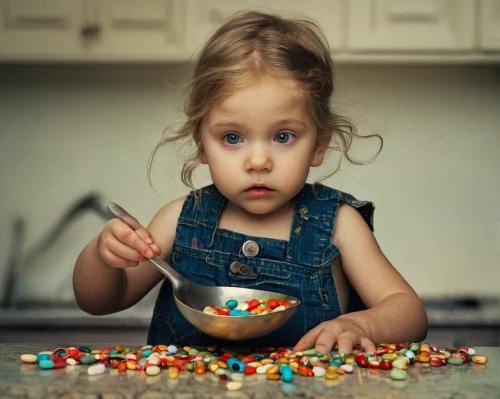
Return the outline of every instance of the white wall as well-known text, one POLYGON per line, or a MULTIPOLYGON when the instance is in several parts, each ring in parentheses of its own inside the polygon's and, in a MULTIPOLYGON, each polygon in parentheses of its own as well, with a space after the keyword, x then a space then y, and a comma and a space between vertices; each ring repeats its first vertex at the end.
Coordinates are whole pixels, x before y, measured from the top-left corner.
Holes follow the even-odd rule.
MULTIPOLYGON (((500 279, 497 272, 500 255, 500 105, 500 68, 489 66, 342 66, 337 70, 338 109, 352 117, 362 134, 380 133, 385 139, 384 150, 372 165, 359 167, 345 165, 338 174, 327 180, 328 184, 376 203, 375 225, 377 238, 387 256, 420 295, 465 294, 498 295, 500 279)), ((117 201, 146 224, 162 204, 188 192, 180 180, 180 164, 175 159, 178 147, 159 154, 154 169, 155 192, 148 184, 146 170, 147 161, 165 126, 178 124, 181 116, 178 112, 182 93, 177 89, 185 80, 186 66, 94 65, 25 66, 3 65, 0 71, 0 286, 5 283, 8 253, 11 243, 11 221, 18 214, 26 219, 25 254, 50 229, 66 209, 80 196, 92 191, 102 193, 103 199, 117 201)), ((72 301, 71 278, 73 263, 82 247, 102 228, 104 222, 93 214, 87 214, 74 222, 54 245, 29 265, 29 271, 22 276, 22 295, 28 298, 72 301)), ((209 184, 206 168, 196 173, 198 185, 209 184)), ((361 155, 370 147, 364 144, 356 148, 361 155)), ((319 171, 326 175, 330 169, 326 167, 319 171)))

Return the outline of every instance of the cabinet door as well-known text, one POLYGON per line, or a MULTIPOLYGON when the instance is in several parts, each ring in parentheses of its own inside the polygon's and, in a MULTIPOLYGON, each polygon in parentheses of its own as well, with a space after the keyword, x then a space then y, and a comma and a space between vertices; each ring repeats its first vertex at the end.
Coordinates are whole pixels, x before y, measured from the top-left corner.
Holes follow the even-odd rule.
POLYGON ((473 49, 475 36, 476 6, 475 0, 420 0, 416 1, 402 0, 349 0, 348 5, 348 33, 347 44, 349 51, 413 51, 429 52, 436 51, 466 51, 473 49))
POLYGON ((479 6, 480 6, 479 19, 480 45, 481 48, 487 51, 500 51, 500 0, 481 0, 479 6))
POLYGON ((91 48, 91 56, 100 59, 140 61, 145 60, 175 60, 182 59, 185 55, 184 43, 185 37, 184 31, 185 25, 184 4, 182 0, 100 0, 95 2, 96 12, 95 20, 98 27, 98 33, 91 48))
POLYGON ((81 29, 85 22, 86 9, 83 0, 0 0, 0 57, 6 59, 21 59, 25 58, 40 59, 71 58, 71 56, 82 52, 82 42, 81 29))
POLYGON ((190 35, 188 45, 191 53, 200 49, 209 37, 224 21, 228 17, 235 12, 243 10, 257 10, 265 12, 280 12, 287 16, 296 17, 305 17, 317 23, 324 33, 332 51, 342 49, 344 41, 343 16, 342 0, 277 0, 273 1, 265 0, 212 0, 208 1, 202 0, 189 0, 188 17, 189 25, 193 33, 190 35))

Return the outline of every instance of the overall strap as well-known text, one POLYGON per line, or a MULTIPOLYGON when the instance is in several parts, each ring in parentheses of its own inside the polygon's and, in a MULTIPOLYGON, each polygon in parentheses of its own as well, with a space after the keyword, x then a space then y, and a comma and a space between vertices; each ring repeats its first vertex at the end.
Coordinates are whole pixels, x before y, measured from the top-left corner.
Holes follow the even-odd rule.
POLYGON ((175 242, 180 245, 185 246, 189 246, 202 249, 208 249, 213 246, 214 236, 217 229, 220 214, 227 200, 222 195, 213 184, 198 190, 197 195, 193 192, 188 195, 183 205, 178 221, 175 242), (190 242, 180 242, 183 238, 190 242), (184 234, 180 234, 182 228, 184 234))
POLYGON ((314 185, 306 184, 297 197, 290 235, 287 258, 292 261, 306 265, 318 267, 330 263, 332 259, 339 255, 339 249, 332 244, 332 240, 337 212, 340 205, 347 203, 358 210, 373 232, 373 218, 374 204, 367 201, 358 201, 352 195, 318 184, 314 185))

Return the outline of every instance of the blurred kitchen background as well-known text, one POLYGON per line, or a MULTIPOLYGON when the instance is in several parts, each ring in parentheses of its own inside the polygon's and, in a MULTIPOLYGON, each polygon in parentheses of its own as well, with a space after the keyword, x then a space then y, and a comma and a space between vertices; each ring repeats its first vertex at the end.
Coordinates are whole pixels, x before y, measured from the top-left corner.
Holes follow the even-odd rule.
MULTIPOLYGON (((74 263, 83 246, 102 229, 108 217, 106 201, 115 200, 146 224, 162 205, 188 192, 179 178, 185 148, 173 145, 158 153, 152 169, 153 188, 149 184, 146 170, 149 157, 166 128, 173 129, 182 121, 181 105, 198 47, 228 15, 240 9, 269 10, 312 18, 321 26, 329 42, 337 70, 335 107, 353 120, 362 134, 380 133, 384 139, 384 150, 371 165, 359 167, 343 163, 340 171, 325 183, 376 203, 375 234, 385 254, 425 301, 430 321, 428 342, 440 345, 500 345, 499 263, 500 241, 500 0, 319 0, 313 1, 147 0, 0 0, 0 299, 0 342, 145 342, 156 291, 130 310, 99 318, 85 314, 76 308, 71 282, 74 263)), ((211 183, 208 170, 201 166, 194 175, 198 187, 211 183)), ((329 173, 337 159, 331 155, 328 164, 312 174, 311 180, 329 173)), ((374 150, 370 143, 361 143, 353 149, 360 158, 374 150)))

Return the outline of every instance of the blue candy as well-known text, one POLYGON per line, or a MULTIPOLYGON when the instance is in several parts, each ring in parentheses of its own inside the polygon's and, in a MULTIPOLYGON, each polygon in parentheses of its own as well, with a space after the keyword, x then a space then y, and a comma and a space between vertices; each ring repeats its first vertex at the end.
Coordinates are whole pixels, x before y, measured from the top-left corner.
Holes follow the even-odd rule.
POLYGON ((226 305, 229 309, 233 309, 237 307, 238 303, 239 302, 233 299, 232 300, 228 300, 226 303, 226 305))
POLYGON ((39 367, 42 369, 53 369, 54 367, 54 362, 51 360, 41 360, 39 363, 39 367))
POLYGON ((287 365, 282 365, 280 368, 280 373, 284 382, 292 382, 293 380, 293 375, 291 367, 287 365))

